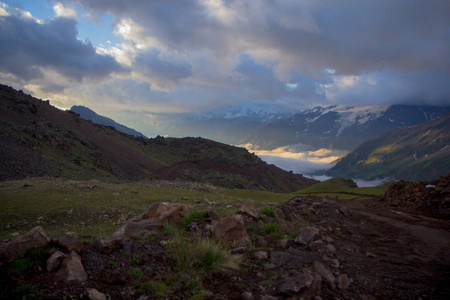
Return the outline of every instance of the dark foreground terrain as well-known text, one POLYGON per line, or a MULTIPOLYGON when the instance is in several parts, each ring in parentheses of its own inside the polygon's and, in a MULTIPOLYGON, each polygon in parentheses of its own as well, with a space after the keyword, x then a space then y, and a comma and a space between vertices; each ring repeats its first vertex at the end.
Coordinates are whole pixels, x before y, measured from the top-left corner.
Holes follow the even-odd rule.
POLYGON ((8 249, 15 247, 11 239, 0 244, 0 255, 3 262, 0 281, 2 299, 255 299, 448 299, 450 292, 450 224, 448 217, 450 194, 450 177, 432 183, 413 183, 418 188, 425 188, 428 194, 415 202, 405 196, 411 189, 409 183, 401 183, 390 189, 384 197, 361 201, 355 201, 305 195, 297 196, 280 204, 267 204, 264 208, 252 201, 242 201, 231 216, 219 218, 214 212, 214 203, 206 207, 196 202, 191 207, 181 204, 156 204, 139 216, 123 223, 119 230, 102 239, 66 237, 49 241, 42 234, 24 257, 9 253, 8 249), (222 244, 203 253, 205 246, 198 241, 209 241, 214 245, 222 244))

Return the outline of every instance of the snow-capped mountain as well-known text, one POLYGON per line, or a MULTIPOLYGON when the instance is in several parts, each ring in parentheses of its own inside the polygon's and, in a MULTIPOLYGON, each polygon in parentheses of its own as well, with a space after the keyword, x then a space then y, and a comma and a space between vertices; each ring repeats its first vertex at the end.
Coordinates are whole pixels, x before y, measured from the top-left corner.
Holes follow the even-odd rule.
POLYGON ((379 134, 395 128, 414 125, 433 119, 450 111, 450 107, 413 106, 405 105, 395 105, 391 106, 375 106, 363 107, 343 106, 317 107, 300 112, 288 118, 267 123, 241 142, 244 144, 249 143, 257 146, 261 149, 272 149, 283 146, 301 143, 316 148, 327 148, 351 150, 363 142, 379 134))

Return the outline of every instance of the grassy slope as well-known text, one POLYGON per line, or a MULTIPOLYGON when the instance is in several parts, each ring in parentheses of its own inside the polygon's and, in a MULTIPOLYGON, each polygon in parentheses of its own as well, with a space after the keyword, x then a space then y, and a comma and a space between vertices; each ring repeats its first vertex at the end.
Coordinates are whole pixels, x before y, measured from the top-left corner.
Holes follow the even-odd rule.
POLYGON ((349 188, 342 185, 339 180, 320 183, 310 188, 289 194, 261 191, 218 188, 208 184, 180 182, 155 181, 149 182, 129 182, 107 183, 96 180, 86 181, 79 181, 56 179, 39 179, 36 178, 24 181, 0 182, 0 239, 11 238, 10 234, 15 232, 24 233, 33 227, 39 225, 43 226, 49 236, 54 237, 62 236, 69 232, 74 232, 77 237, 91 238, 97 236, 105 236, 118 227, 121 222, 145 211, 152 203, 161 201, 172 202, 178 202, 193 205, 199 210, 213 210, 221 216, 232 214, 244 203, 251 203, 260 208, 268 207, 287 200, 298 194, 310 194, 343 198, 349 198, 347 192, 355 193, 350 198, 360 199, 369 195, 376 195, 384 193, 385 187, 377 188, 349 188))
POLYGON ((346 199, 359 200, 371 198, 375 196, 380 196, 385 193, 389 186, 388 184, 376 187, 362 187, 364 188, 353 187, 349 184, 348 180, 341 178, 333 178, 326 181, 320 182, 314 185, 304 189, 298 191, 290 194, 292 195, 305 194, 309 194, 313 195, 320 196, 336 197, 342 199, 346 199))

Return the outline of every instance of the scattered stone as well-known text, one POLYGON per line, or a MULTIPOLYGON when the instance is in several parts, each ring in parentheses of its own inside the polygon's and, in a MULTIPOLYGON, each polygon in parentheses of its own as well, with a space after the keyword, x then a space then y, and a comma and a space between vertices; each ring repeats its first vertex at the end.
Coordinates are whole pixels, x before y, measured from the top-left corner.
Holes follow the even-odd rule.
POLYGON ((83 282, 87 280, 87 275, 81 262, 80 256, 76 252, 72 251, 70 255, 65 257, 61 264, 61 268, 55 275, 56 278, 66 283, 73 281, 78 281, 83 282))
POLYGON ((337 283, 337 287, 342 290, 346 290, 349 286, 350 285, 350 281, 347 275, 348 274, 342 274, 338 276, 336 280, 337 283))
POLYGON ((47 271, 50 272, 54 271, 58 268, 65 257, 65 254, 59 251, 57 251, 51 255, 48 259, 46 264, 47 266, 47 271))
POLYGON ((105 295, 104 294, 99 292, 97 289, 91 288, 87 288, 87 294, 89 299, 92 300, 105 300, 107 299, 105 295))
POLYGON ((76 238, 71 236, 66 236, 68 237, 62 237, 55 240, 55 243, 60 247, 69 252, 75 251, 75 252, 79 253, 83 250, 83 245, 82 241, 76 238))
POLYGON ((0 262, 11 261, 18 257, 22 256, 29 250, 36 247, 44 247, 50 242, 50 238, 48 238, 41 226, 37 226, 32 229, 27 233, 23 235, 18 236, 14 239, 8 242, 4 243, 0 245, 0 262))
POLYGON ((326 246, 324 247, 327 252, 332 254, 336 254, 336 249, 334 245, 332 244, 326 244, 328 245, 324 245, 326 246))
POLYGON ((226 208, 232 208, 234 206, 232 205, 226 205, 226 208))
POLYGON ((74 236, 75 234, 75 232, 70 232, 72 231, 64 233, 68 236, 74 236))
POLYGON ((249 217, 256 220, 259 218, 260 214, 259 210, 254 206, 246 203, 244 203, 240 208, 238 211, 239 214, 249 217))
POLYGON ((215 238, 220 242, 236 247, 249 247, 251 244, 251 242, 247 232, 244 226, 244 220, 242 215, 230 215, 232 216, 224 217, 220 218, 213 226, 213 230, 215 234, 215 238))
POLYGON ((278 300, 277 298, 269 295, 265 295, 261 297, 261 300, 278 300))
POLYGON ((307 249, 308 250, 312 251, 316 251, 323 248, 324 246, 324 242, 321 240, 317 240, 315 241, 314 241, 308 244, 307 249))
POLYGON ((331 259, 331 266, 337 268, 341 267, 340 266, 340 263, 338 259, 331 259))
POLYGON ((271 270, 276 268, 277 266, 277 265, 273 263, 269 263, 265 265, 264 268, 266 270, 271 270))
POLYGON ((151 205, 143 215, 141 219, 150 219, 155 218, 163 222, 178 224, 182 222, 189 211, 190 206, 184 204, 178 203, 174 203, 158 202, 151 205))
POLYGON ((335 288, 335 278, 331 272, 324 266, 320 263, 320 262, 316 261, 314 263, 314 271, 321 275, 323 279, 332 290, 336 289, 335 288))
POLYGON ((377 255, 373 253, 368 251, 367 253, 366 251, 366 256, 368 257, 375 258, 379 257, 377 255))
POLYGON ((323 239, 324 241, 328 243, 332 243, 333 241, 333 239, 332 238, 328 236, 324 236, 323 239))
POLYGON ((281 239, 283 240, 278 240, 277 242, 277 246, 284 249, 288 248, 289 242, 289 240, 287 239, 281 239))
POLYGON ((261 247, 264 248, 268 246, 268 243, 266 239, 262 236, 256 236, 256 240, 257 244, 256 245, 257 247, 261 247))
POLYGON ((283 293, 295 293, 299 292, 302 288, 307 287, 308 287, 313 283, 314 279, 313 275, 311 273, 307 272, 308 273, 304 273, 290 277, 280 286, 279 290, 283 293))
POLYGON ((257 259, 262 260, 267 260, 268 258, 268 253, 265 251, 258 251, 254 253, 254 257, 257 259))
POLYGON ((289 253, 280 251, 274 251, 272 252, 271 253, 271 262, 276 265, 279 266, 285 265, 285 264, 291 260, 291 256, 289 253))
POLYGON ((212 220, 210 221, 214 220, 218 220, 219 218, 219 216, 213 211, 209 211, 205 214, 205 218, 208 219, 212 220))
POLYGON ((295 239, 295 242, 301 245, 307 246, 310 242, 314 241, 319 234, 319 229, 315 227, 309 226, 305 227, 301 227, 298 235, 295 239))
POLYGON ((253 300, 255 299, 252 293, 248 292, 243 292, 241 295, 241 299, 246 300, 253 300))
POLYGON ((16 237, 20 235, 19 232, 16 232, 9 234, 14 237, 16 237))

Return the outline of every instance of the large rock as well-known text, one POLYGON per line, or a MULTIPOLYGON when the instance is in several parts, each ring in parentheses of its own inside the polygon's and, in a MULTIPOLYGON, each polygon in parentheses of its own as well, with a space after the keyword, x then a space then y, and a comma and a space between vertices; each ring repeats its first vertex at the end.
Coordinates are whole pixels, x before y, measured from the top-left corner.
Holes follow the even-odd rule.
POLYGON ((1 245, 0 246, 0 263, 14 260, 14 259, 24 255, 28 251, 33 248, 38 247, 44 247, 50 242, 50 238, 48 238, 41 226, 37 226, 32 229, 27 233, 19 236, 12 240, 1 245))
POLYGON ((174 203, 158 202, 151 205, 143 215, 142 218, 144 219, 155 218, 161 221, 174 224, 178 224, 182 222, 188 213, 190 206, 185 205, 180 203, 174 203))
POLYGON ((224 217, 220 218, 213 226, 213 232, 215 233, 215 237, 218 241, 231 246, 236 247, 247 247, 251 245, 251 242, 247 232, 244 226, 244 219, 242 215, 231 215, 233 216, 224 217))
POLYGON ((306 227, 301 227, 298 235, 295 239, 295 243, 306 246, 307 245, 311 242, 315 240, 319 234, 319 229, 315 227, 308 226, 306 227))
POLYGON ((320 262, 316 261, 314 263, 314 271, 320 275, 321 275, 325 283, 333 290, 335 289, 335 280, 336 280, 331 271, 329 270, 323 265, 320 262))
POLYGON ((80 256, 76 252, 72 251, 70 255, 66 256, 62 262, 60 270, 55 274, 56 279, 60 280, 66 283, 73 281, 78 281, 83 282, 87 280, 87 275, 81 262, 80 256))
POLYGON ((64 259, 66 257, 65 254, 59 251, 57 251, 54 253, 48 258, 47 263, 47 271, 50 272, 57 270, 64 259))
POLYGON ((88 299, 93 300, 105 300, 107 299, 105 295, 102 293, 100 293, 97 289, 93 288, 87 288, 86 292, 87 292, 88 299))
POLYGON ((271 253, 271 262, 276 265, 279 266, 285 265, 287 263, 292 259, 292 257, 289 253, 280 251, 274 251, 272 252, 271 253))
POLYGON ((129 221, 120 227, 111 234, 110 233, 109 239, 115 240, 119 239, 123 241, 126 241, 151 231, 162 232, 163 228, 163 224, 160 220, 153 218, 147 218, 142 220, 134 221, 129 221))
POLYGON ((260 214, 259 210, 254 206, 246 203, 244 203, 240 208, 238 211, 239 214, 249 217, 256 220, 259 218, 260 214))
POLYGON ((287 278, 284 283, 280 286, 280 292, 289 294, 298 292, 303 288, 311 286, 311 285, 314 281, 314 276, 309 272, 305 272, 307 273, 304 273, 287 278))
POLYGON ((82 241, 74 237, 70 236, 65 236, 67 237, 62 237, 55 240, 55 243, 69 253, 73 251, 79 253, 83 250, 83 245, 82 241))
POLYGON ((118 238, 119 239, 105 238, 101 237, 97 237, 97 239, 92 243, 93 247, 97 249, 99 252, 107 254, 119 249, 122 247, 122 239, 118 238))

